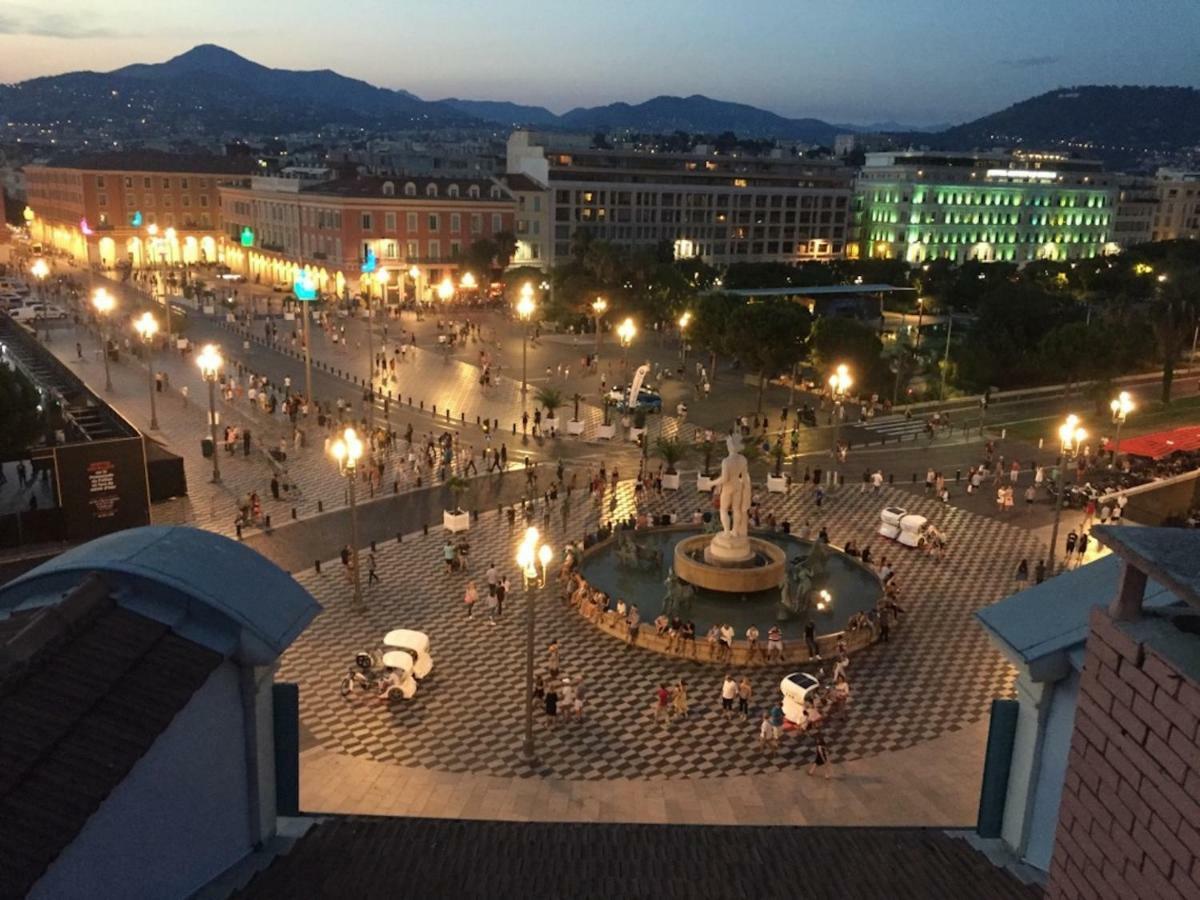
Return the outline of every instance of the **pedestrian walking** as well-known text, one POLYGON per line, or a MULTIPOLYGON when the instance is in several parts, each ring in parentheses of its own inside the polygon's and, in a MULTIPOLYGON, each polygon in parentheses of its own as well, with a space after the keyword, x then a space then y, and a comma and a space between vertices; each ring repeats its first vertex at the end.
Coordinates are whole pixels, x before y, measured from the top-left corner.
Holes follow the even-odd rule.
POLYGON ((814 760, 808 769, 808 775, 812 776, 818 768, 822 769, 825 779, 829 780, 831 776, 829 764, 829 755, 822 736, 819 733, 816 738, 816 745, 814 753, 814 760))
POLYGON ((478 600, 478 591, 474 580, 470 580, 466 587, 464 595, 464 603, 466 607, 468 619, 472 618, 474 606, 478 600))
POLYGON ((747 676, 743 676, 738 684, 738 711, 743 719, 748 719, 749 705, 752 695, 752 686, 747 676))
POLYGON ((733 714, 733 705, 738 696, 738 686, 731 674, 726 673, 721 687, 720 697, 721 696, 722 715, 728 720, 733 714))
POLYGON ((773 754, 777 746, 777 739, 775 735, 775 730, 768 711, 764 711, 761 719, 759 731, 759 748, 769 755, 773 754))
POLYGON ((377 573, 377 559, 375 551, 371 550, 368 554, 368 586, 374 583, 379 583, 380 579, 377 573))

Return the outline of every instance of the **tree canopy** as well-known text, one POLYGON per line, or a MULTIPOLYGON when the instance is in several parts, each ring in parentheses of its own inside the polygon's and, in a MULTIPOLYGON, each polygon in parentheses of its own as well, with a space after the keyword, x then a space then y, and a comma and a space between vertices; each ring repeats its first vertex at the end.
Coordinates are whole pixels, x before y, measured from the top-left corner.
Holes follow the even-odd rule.
POLYGON ((43 429, 44 417, 39 409, 40 397, 34 386, 23 374, 0 363, 0 419, 5 425, 0 431, 0 460, 23 459, 30 448, 39 438, 43 429))

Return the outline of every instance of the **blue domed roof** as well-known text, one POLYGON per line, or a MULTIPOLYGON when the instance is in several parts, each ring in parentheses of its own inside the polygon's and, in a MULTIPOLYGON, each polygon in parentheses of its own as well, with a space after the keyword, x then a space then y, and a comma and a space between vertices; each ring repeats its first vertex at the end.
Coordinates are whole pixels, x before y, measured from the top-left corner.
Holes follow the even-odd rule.
POLYGON ((116 532, 67 551, 0 589, 0 618, 14 610, 54 604, 89 574, 98 572, 110 587, 115 601, 145 616, 170 625, 180 635, 249 664, 266 665, 278 657, 322 609, 316 600, 283 569, 243 544, 209 531, 179 526, 152 526, 116 532))

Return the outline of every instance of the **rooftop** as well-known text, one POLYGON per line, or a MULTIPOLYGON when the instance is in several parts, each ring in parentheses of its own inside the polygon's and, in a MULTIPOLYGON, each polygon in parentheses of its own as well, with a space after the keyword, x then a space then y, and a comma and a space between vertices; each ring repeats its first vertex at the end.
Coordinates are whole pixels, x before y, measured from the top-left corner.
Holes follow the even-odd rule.
POLYGON ((136 150, 95 153, 65 154, 55 157, 46 163, 46 167, 98 171, 151 172, 163 172, 189 174, 248 174, 258 169, 254 160, 248 157, 236 158, 202 154, 174 154, 161 151, 136 150))
POLYGON ((87 577, 56 605, 23 611, 0 621, 0 807, 0 897, 23 897, 74 838, 107 796, 117 787, 222 660, 222 655, 173 633, 169 626, 119 606, 102 577, 87 577))
POLYGON ((541 191, 546 190, 546 187, 530 176, 520 173, 505 174, 501 180, 512 190, 525 192, 529 191, 541 191))
POLYGON ((408 892, 425 898, 502 897, 706 898, 743 897, 876 898, 935 900, 1029 900, 1043 896, 1040 888, 1023 884, 1005 869, 996 868, 965 842, 942 831, 925 829, 678 826, 629 824, 531 823, 405 818, 337 817, 315 826, 235 896, 240 898, 323 897, 386 897, 408 892))
POLYGON ((328 195, 352 197, 386 197, 400 199, 443 200, 448 199, 474 201, 508 199, 508 195, 503 186, 488 178, 408 176, 400 175, 387 177, 360 175, 301 186, 301 192, 307 194, 328 195), (415 195, 405 195, 405 187, 411 183, 415 188, 415 195), (491 197, 492 188, 498 188, 504 195, 500 198, 491 197), (479 197, 470 197, 471 186, 478 188, 479 197), (431 185, 437 190, 436 197, 429 197, 428 191, 431 185), (456 185, 458 190, 458 197, 451 196, 450 189, 456 185), (390 194, 384 189, 390 184, 390 194))
POLYGON ((1102 525, 1093 528, 1091 533, 1103 544, 1112 549, 1113 553, 1168 588, 1180 599, 1194 607, 1200 607, 1200 533, 1195 530, 1165 527, 1147 528, 1131 528, 1102 525))

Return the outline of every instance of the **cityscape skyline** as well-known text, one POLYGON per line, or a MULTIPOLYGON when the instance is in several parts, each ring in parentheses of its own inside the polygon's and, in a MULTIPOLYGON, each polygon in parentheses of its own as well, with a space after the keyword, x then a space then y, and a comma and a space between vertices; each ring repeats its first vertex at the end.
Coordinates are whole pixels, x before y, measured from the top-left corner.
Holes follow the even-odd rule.
POLYGON ((986 48, 979 48, 977 19, 959 16, 940 0, 919 0, 903 23, 891 20, 880 0, 861 0, 837 11, 806 7, 729 19, 709 0, 686 5, 672 1, 645 8, 622 2, 617 16, 611 8, 570 11, 536 0, 522 19, 484 20, 475 0, 444 8, 418 3, 401 22, 362 24, 381 10, 373 0, 350 0, 334 12, 309 0, 289 6, 289 41, 276 40, 271 9, 244 10, 230 0, 213 0, 210 17, 224 26, 182 22, 176 12, 117 0, 85 22, 75 20, 71 3, 12 4, 0 16, 0 81, 11 82, 76 70, 107 71, 130 63, 163 61, 199 43, 213 42, 272 68, 328 69, 384 87, 406 90, 428 100, 456 97, 546 106, 554 112, 621 101, 635 103, 663 94, 701 95, 756 105, 786 116, 859 124, 889 120, 913 126, 963 122, 1056 88, 1085 84, 1200 85, 1200 63, 1187 38, 1200 27, 1200 8, 1174 0, 1160 2, 1164 15, 1147 19, 1135 34, 1121 28, 1117 0, 1086 4, 1071 0, 1046 10, 1024 0, 1010 5, 1009 16, 989 24, 986 48), (917 51, 933 44, 938 53, 917 51))

